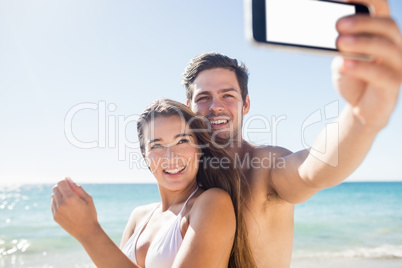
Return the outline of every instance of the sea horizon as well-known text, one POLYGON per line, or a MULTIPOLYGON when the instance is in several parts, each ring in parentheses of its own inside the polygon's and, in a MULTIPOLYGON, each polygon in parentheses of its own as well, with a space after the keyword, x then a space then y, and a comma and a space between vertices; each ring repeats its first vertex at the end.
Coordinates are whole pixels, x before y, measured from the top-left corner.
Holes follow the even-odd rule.
MULTIPOLYGON (((120 181, 91 181, 87 182, 83 181, 78 181, 79 185, 110 184, 157 184, 157 182, 140 182, 132 181, 134 182, 120 181)), ((16 182, 0 181, 0 186, 19 185, 53 185, 62 179, 58 179, 53 182, 43 181, 32 182, 24 181, 20 182, 16 182)), ((402 179, 400 180, 360 180, 348 181, 344 181, 337 185, 328 188, 330 188, 335 187, 341 184, 348 183, 395 183, 402 183, 402 179)))

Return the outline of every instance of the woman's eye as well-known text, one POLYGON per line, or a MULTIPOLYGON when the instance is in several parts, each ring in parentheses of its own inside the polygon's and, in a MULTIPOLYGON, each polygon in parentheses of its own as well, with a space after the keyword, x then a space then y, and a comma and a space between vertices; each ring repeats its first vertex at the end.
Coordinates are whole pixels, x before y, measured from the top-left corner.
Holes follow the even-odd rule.
POLYGON ((158 144, 154 144, 149 148, 153 149, 160 148, 164 147, 162 145, 158 144))
POLYGON ((180 140, 179 140, 178 144, 181 144, 190 142, 190 140, 188 139, 182 139, 180 140))

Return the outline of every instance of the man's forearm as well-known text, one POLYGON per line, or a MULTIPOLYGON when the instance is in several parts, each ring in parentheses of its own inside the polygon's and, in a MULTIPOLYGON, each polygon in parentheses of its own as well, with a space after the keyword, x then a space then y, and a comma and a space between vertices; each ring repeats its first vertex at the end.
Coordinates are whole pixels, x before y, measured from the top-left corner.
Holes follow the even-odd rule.
POLYGON ((366 125, 356 118, 348 104, 334 123, 338 125, 328 133, 325 129, 320 133, 314 142, 312 148, 306 158, 301 165, 299 169, 300 177, 305 180, 314 187, 319 188, 324 188, 336 185, 340 183, 345 179, 359 166, 366 156, 370 149, 380 129, 366 125), (339 133, 334 133, 337 128, 339 133))

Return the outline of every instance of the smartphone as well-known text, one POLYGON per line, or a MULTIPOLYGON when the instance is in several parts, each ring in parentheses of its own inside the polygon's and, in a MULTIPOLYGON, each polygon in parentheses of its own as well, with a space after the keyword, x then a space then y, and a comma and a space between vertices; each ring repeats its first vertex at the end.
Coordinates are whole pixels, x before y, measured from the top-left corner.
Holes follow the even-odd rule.
MULTIPOLYGON (((313 52, 337 53, 336 42, 338 35, 336 28, 336 23, 338 19, 345 16, 357 14, 370 14, 368 7, 361 4, 340 2, 325 0, 246 0, 246 27, 248 38, 255 44, 277 48, 307 51, 313 52)), ((352 55, 358 58, 364 58, 368 56, 356 55, 352 55)))

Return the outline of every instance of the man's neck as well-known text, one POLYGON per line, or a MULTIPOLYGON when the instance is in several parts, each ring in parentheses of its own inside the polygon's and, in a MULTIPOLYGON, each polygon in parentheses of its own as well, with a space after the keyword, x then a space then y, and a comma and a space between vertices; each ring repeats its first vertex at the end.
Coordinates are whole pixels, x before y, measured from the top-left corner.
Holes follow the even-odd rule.
POLYGON ((242 139, 240 139, 230 143, 230 145, 226 148, 230 155, 234 158, 236 155, 241 157, 244 153, 248 151, 249 146, 248 142, 242 139))

